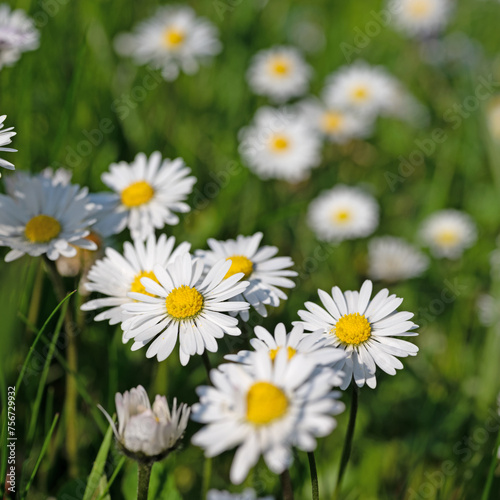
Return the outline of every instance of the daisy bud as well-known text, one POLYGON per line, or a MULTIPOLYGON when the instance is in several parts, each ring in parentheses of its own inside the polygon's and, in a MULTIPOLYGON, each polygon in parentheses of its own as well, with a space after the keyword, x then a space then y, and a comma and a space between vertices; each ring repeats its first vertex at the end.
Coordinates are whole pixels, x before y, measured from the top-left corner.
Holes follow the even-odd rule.
POLYGON ((182 403, 178 406, 175 398, 171 412, 165 396, 157 395, 151 407, 147 393, 141 385, 122 394, 117 393, 115 397, 116 408, 118 419, 118 429, 109 415, 100 405, 98 405, 112 426, 113 430, 121 451, 129 457, 141 463, 151 463, 164 459, 169 453, 177 448, 186 428, 190 413, 190 409, 187 405, 182 403))

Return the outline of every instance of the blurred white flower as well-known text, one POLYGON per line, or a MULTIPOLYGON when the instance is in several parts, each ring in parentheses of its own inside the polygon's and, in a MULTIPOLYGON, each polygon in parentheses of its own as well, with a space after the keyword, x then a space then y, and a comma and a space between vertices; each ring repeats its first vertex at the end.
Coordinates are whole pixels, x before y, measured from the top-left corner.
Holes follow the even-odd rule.
POLYGON ((289 36, 292 42, 306 52, 311 53, 316 53, 323 49, 326 43, 326 38, 322 27, 314 21, 304 20, 301 15, 300 20, 292 25, 291 27, 289 36))
MULTIPOLYGON (((219 241, 212 238, 208 240, 209 250, 198 250, 195 255, 200 257, 204 263, 206 272, 222 259, 231 260, 231 266, 225 278, 229 277, 239 272, 245 273, 243 279, 248 280, 249 285, 241 296, 236 296, 233 300, 246 300, 262 317, 267 317, 266 305, 273 307, 278 307, 281 300, 287 300, 287 295, 278 287, 290 289, 296 285, 290 278, 297 276, 297 272, 287 269, 295 265, 290 257, 274 257, 278 252, 278 247, 266 246, 259 247, 263 234, 259 232, 247 237, 240 235, 235 240, 219 241)), ((238 312, 244 321, 248 321, 250 312, 246 310, 238 312)))
POLYGON ((338 242, 348 239, 354 239, 368 236, 374 232, 379 222, 379 207, 374 197, 359 188, 342 185, 338 185, 331 189, 322 193, 310 203, 307 216, 308 224, 315 233, 318 239, 331 242, 338 242))
POLYGON ((157 395, 152 407, 146 391, 141 385, 122 394, 116 393, 115 400, 118 422, 118 429, 109 415, 99 404, 98 406, 111 424, 113 431, 123 453, 137 461, 148 463, 161 460, 177 448, 188 424, 190 409, 187 405, 182 403, 178 406, 175 398, 171 412, 166 397, 157 395))
POLYGON ((476 242, 477 236, 477 232, 476 225, 468 214, 452 209, 447 209, 436 212, 423 221, 420 230, 420 236, 424 243, 428 246, 435 257, 443 257, 451 259, 458 259, 462 254, 464 250, 472 246, 476 242))
POLYGON ((257 494, 254 489, 247 488, 241 493, 231 493, 227 491, 221 491, 212 489, 207 492, 207 496, 206 500, 274 500, 274 496, 269 496, 257 498, 257 494))
POLYGON ((115 48, 119 54, 133 57, 137 64, 149 64, 156 68, 161 68, 163 77, 167 80, 175 80, 181 70, 188 74, 193 74, 198 71, 200 64, 204 64, 221 51, 222 46, 218 38, 218 30, 214 25, 205 19, 197 16, 193 9, 184 5, 160 6, 153 17, 138 24, 133 33, 127 33, 118 35, 115 40, 115 48))
POLYGON ((269 49, 258 52, 252 59, 247 74, 247 79, 252 91, 258 95, 262 95, 270 97, 274 102, 282 103, 293 97, 301 96, 307 92, 312 73, 312 69, 307 65, 299 51, 295 47, 277 46, 269 49))
POLYGON ((498 305, 498 301, 492 296, 488 294, 482 294, 477 298, 476 305, 480 323, 487 327, 491 326, 500 319, 500 317, 498 305))
POLYGON ((294 183, 304 180, 309 176, 311 170, 319 165, 321 161, 321 138, 312 128, 303 115, 298 110, 287 107, 278 109, 263 107, 257 110, 251 125, 242 129, 239 134, 240 143, 239 150, 244 161, 252 171, 262 179, 281 179, 294 183))
POLYGON ((419 335, 412 330, 419 326, 410 321, 414 313, 396 311, 404 300, 388 293, 388 289, 383 289, 372 299, 372 282, 367 279, 359 291, 347 291, 343 293, 338 286, 332 288, 331 295, 322 290, 317 290, 324 309, 313 302, 305 302, 306 309, 298 312, 305 329, 312 332, 321 329, 333 346, 343 348, 348 356, 334 366, 346 374, 340 389, 345 390, 353 379, 360 388, 366 385, 371 388, 376 388, 376 370, 377 366, 390 375, 395 375, 397 369, 402 369, 403 365, 397 357, 415 356, 419 348, 412 343, 393 337, 398 336, 406 337, 419 335))
MULTIPOLYGON (((124 161, 110 165, 110 171, 102 174, 102 181, 115 192, 114 199, 115 207, 114 211, 109 210, 109 216, 101 218, 101 224, 107 224, 110 216, 115 220, 117 233, 126 224, 130 230, 133 239, 145 239, 157 229, 162 229, 166 224, 174 225, 179 222, 179 218, 174 212, 187 213, 191 209, 184 201, 190 193, 196 180, 194 176, 189 176, 190 170, 180 157, 174 160, 162 159, 161 152, 153 152, 149 158, 143 153, 137 154, 133 162, 129 164, 124 161)), ((108 203, 113 204, 111 197, 108 203)))
POLYGON ((401 238, 386 236, 372 239, 369 244, 368 251, 369 264, 368 275, 375 280, 384 280, 390 282, 409 279, 420 275, 429 267, 429 261, 428 257, 416 248, 401 238))
POLYGON ((140 280, 146 276, 156 281, 153 271, 155 264, 165 267, 179 256, 190 251, 190 244, 185 242, 180 244, 175 250, 175 237, 172 236, 168 238, 163 233, 157 240, 154 234, 151 234, 146 241, 136 240, 132 243, 126 241, 123 246, 123 256, 111 247, 106 248, 104 258, 97 261, 90 269, 86 286, 87 291, 102 293, 108 297, 88 301, 81 306, 81 310, 88 311, 104 308, 108 308, 96 316, 95 321, 109 320, 111 326, 125 320, 126 316, 120 305, 135 302, 126 295, 130 292, 147 293, 140 280))
POLYGON ((393 15, 393 23, 400 31, 410 36, 420 36, 422 37, 434 34, 442 30, 450 20, 453 4, 450 0, 389 0, 388 8, 393 15))
MULTIPOLYGON (((243 350, 235 354, 226 355, 225 358, 231 361, 246 364, 251 363, 252 359, 259 352, 265 352, 274 361, 279 351, 284 350, 287 354, 289 360, 297 354, 302 355, 319 367, 332 367, 342 360, 346 357, 345 351, 331 346, 329 340, 324 335, 322 330, 312 333, 305 334, 303 325, 299 324, 294 326, 288 334, 284 323, 279 323, 275 328, 273 336, 267 329, 260 326, 255 327, 254 331, 257 338, 250 339, 250 343, 254 351, 243 350)), ((333 386, 340 385, 342 380, 340 372, 334 374, 335 379, 331 381, 333 386)))
POLYGON ((212 457, 237 446, 229 477, 233 483, 240 484, 262 455, 271 472, 279 474, 289 467, 292 461, 292 446, 310 452, 316 448, 316 438, 327 436, 336 426, 336 420, 332 417, 344 411, 344 404, 338 401, 339 392, 332 392, 332 376, 329 370, 316 371, 316 365, 299 353, 289 359, 286 350, 279 350, 273 362, 267 351, 257 352, 248 365, 230 363, 224 365, 224 370, 212 370, 210 376, 213 386, 204 386, 196 389, 201 401, 193 406, 193 419, 207 425, 192 437, 192 443, 203 448, 207 457, 212 457))
POLYGON ((97 249, 95 242, 87 238, 99 208, 89 199, 88 190, 77 185, 52 184, 51 179, 38 175, 23 175, 18 177, 13 193, 9 195, 0 195, 0 246, 10 246, 11 250, 5 257, 5 261, 12 261, 26 254, 33 256, 47 255, 49 259, 55 261, 61 256, 72 257, 77 254, 77 247, 89 250, 97 249))
MULTIPOLYGON (((2 115, 0 118, 0 151, 5 152, 16 152, 17 150, 10 148, 3 147, 12 142, 11 138, 17 134, 13 131, 15 127, 11 127, 4 129, 4 122, 7 115, 2 115)), ((13 171, 15 165, 1 158, 0 159, 0 167, 3 167, 13 171)))
POLYGON ((34 50, 39 47, 39 33, 35 26, 34 22, 22 9, 11 10, 8 4, 0 4, 0 70, 5 66, 11 66, 18 61, 22 53, 34 50))
POLYGON ((495 98, 491 100, 487 108, 487 122, 489 131, 491 136, 496 142, 500 142, 500 96, 496 96, 495 98))
POLYGON ((192 258, 190 254, 185 253, 165 267, 158 265, 153 266, 154 277, 141 277, 140 284, 144 289, 143 293, 129 291, 128 295, 133 301, 122 305, 123 310, 130 316, 121 324, 124 331, 124 340, 134 339, 132 350, 137 350, 152 342, 145 355, 149 358, 156 356, 159 362, 165 360, 172 352, 179 338, 179 353, 181 365, 185 366, 193 354, 201 355, 207 350, 214 353, 218 351, 217 339, 227 335, 237 336, 241 334, 237 319, 225 313, 236 312, 250 308, 247 302, 230 300, 236 296, 242 294, 248 285, 248 281, 239 281, 244 277, 244 273, 237 273, 225 279, 232 263, 224 259, 217 262, 203 278, 204 265, 201 260, 192 258))
POLYGON ((345 109, 328 106, 318 99, 311 98, 302 102, 298 105, 305 118, 309 123, 312 128, 332 142, 342 144, 354 139, 367 137, 372 133, 374 121, 372 117, 354 112, 345 109))

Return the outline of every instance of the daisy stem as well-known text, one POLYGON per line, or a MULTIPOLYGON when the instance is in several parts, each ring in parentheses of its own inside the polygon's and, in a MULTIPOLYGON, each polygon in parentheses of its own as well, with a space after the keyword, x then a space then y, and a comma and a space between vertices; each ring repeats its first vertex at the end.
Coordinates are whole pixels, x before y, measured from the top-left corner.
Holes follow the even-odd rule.
MULTIPOLYGON (((77 458, 78 450, 78 433, 76 424, 77 420, 77 387, 76 380, 74 375, 77 371, 76 324, 74 320, 71 307, 67 307, 64 321, 67 345, 66 346, 66 353, 68 369, 66 373, 66 395, 64 407, 65 409, 65 422, 66 436, 65 443, 70 477, 75 478, 78 476, 78 462, 77 458)), ((61 277, 58 273, 54 262, 46 258, 45 259, 46 268, 54 288, 57 300, 61 301, 68 295, 61 277)))
POLYGON ((319 500, 319 490, 317 470, 314 452, 308 452, 308 457, 311 477, 312 495, 312 500, 319 500))
POLYGON ((148 500, 148 496, 150 480, 151 472, 153 463, 142 463, 138 462, 138 481, 137 500, 148 500))
POLYGON ((352 393, 350 413, 349 421, 343 448, 336 489, 336 496, 340 494, 341 483, 350 457, 354 433, 357 414, 358 406, 359 389, 356 383, 352 382, 352 393))
POLYGON ((283 500, 294 500, 294 495, 292 486, 291 481, 290 474, 288 469, 287 469, 280 475, 280 479, 283 493, 283 500))
POLYGON ((491 462, 486 482, 481 499, 482 500, 488 500, 495 473, 495 471, 498 461, 497 455, 500 444, 500 432, 499 432, 494 446, 492 462, 491 462))
POLYGON ((205 458, 205 459, 203 471, 202 490, 202 500, 205 500, 210 486, 210 481, 212 473, 212 458, 210 457, 205 458))
POLYGON ((202 355, 203 364, 204 364, 207 374, 209 382, 210 384, 210 373, 212 369, 211 363, 208 355, 206 350, 205 350, 202 355))

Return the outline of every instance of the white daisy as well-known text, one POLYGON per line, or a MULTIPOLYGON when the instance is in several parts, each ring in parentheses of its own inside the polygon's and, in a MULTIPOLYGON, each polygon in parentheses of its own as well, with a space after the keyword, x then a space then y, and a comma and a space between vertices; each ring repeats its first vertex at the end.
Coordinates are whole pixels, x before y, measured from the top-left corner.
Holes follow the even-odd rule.
POLYGON ((476 242, 477 236, 476 226, 470 216, 457 210, 448 209, 436 212, 423 221, 421 226, 420 235, 425 244, 428 245, 434 256, 439 257, 445 257, 451 259, 458 259, 462 254, 464 250, 472 246, 476 242))
POLYGON ((274 500, 274 496, 269 496, 257 498, 257 494, 254 490, 250 488, 246 488, 242 493, 231 493, 227 491, 221 491, 212 489, 207 492, 207 496, 206 500, 274 500))
POLYGON ((39 47, 39 33, 35 26, 34 21, 21 9, 12 10, 7 4, 0 4, 0 69, 5 66, 11 66, 18 61, 22 53, 34 50, 39 47))
POLYGON ((368 249, 369 266, 368 275, 375 280, 383 280, 391 282, 409 279, 420 275, 429 267, 429 261, 428 257, 416 248, 401 238, 386 236, 385 237, 375 238, 370 241, 368 249))
MULTIPOLYGON (((17 150, 10 148, 4 147, 12 142, 11 138, 17 134, 13 131, 14 127, 3 129, 6 115, 2 115, 0 118, 0 151, 5 152, 16 152, 17 150)), ((15 165, 1 158, 0 159, 0 167, 3 167, 13 171, 15 165)))
POLYGON ((141 462, 154 462, 164 458, 179 445, 181 439, 185 432, 190 417, 190 407, 183 403, 178 406, 175 398, 171 411, 165 397, 157 395, 152 406, 146 391, 141 385, 121 394, 116 392, 115 401, 118 423, 118 429, 109 414, 99 405, 98 406, 109 421, 121 450, 127 455, 141 462))
POLYGON ((316 234, 317 238, 324 241, 337 242, 347 239, 351 239, 369 236, 375 231, 379 221, 379 208, 375 198, 359 188, 342 185, 337 185, 332 189, 324 192, 311 202, 308 211, 308 224, 316 234))
MULTIPOLYGON (((218 241, 212 238, 208 240, 209 251, 199 250, 195 253, 203 260, 206 270, 210 269, 217 262, 223 259, 231 261, 231 266, 225 278, 241 272, 244 274, 244 279, 249 281, 249 285, 241 296, 237 296, 234 300, 245 300, 263 317, 267 316, 266 304, 272 307, 278 307, 281 300, 286 300, 287 296, 279 287, 290 289, 296 285, 289 278, 297 276, 297 272, 287 269, 295 265, 290 257, 274 257, 278 251, 278 247, 268 246, 258 247, 264 234, 260 232, 248 237, 239 235, 236 240, 218 241)), ((250 313, 246 310, 239 313, 244 321, 248 321, 250 313)))
POLYGON ((373 127, 373 120, 371 117, 343 109, 327 106, 319 100, 314 99, 310 99, 300 104, 300 108, 309 122, 311 127, 316 130, 332 142, 342 144, 357 138, 366 138, 372 133, 373 127))
POLYGON ((305 303, 306 309, 298 312, 305 329, 314 332, 321 329, 330 340, 333 346, 345 349, 347 358, 339 362, 336 368, 344 371, 345 377, 340 389, 346 390, 352 378, 360 388, 366 383, 370 388, 376 388, 376 379, 375 375, 377 366, 390 375, 396 374, 396 369, 402 369, 403 365, 397 358, 417 355, 418 348, 409 342, 392 337, 395 336, 415 336, 419 334, 411 331, 419 326, 410 321, 414 313, 396 311, 404 299, 391 295, 387 289, 383 289, 371 300, 372 282, 367 279, 359 292, 351 291, 341 292, 340 288, 334 286, 330 295, 322 290, 317 290, 324 308, 310 302, 305 303))
POLYGON ((358 61, 348 66, 343 66, 328 78, 323 94, 324 102, 330 107, 350 110, 358 113, 375 116, 390 108, 396 95, 395 80, 382 66, 371 66, 362 61, 358 61))
POLYGON ((120 305, 134 302, 127 294, 132 292, 148 294, 140 281, 144 276, 156 281, 153 269, 156 265, 164 267, 173 262, 179 257, 190 250, 190 243, 183 242, 174 251, 175 237, 172 236, 168 238, 163 234, 156 240, 155 234, 151 234, 146 241, 136 240, 132 243, 126 241, 123 246, 124 250, 122 255, 111 247, 105 249, 105 257, 94 264, 89 271, 85 288, 90 292, 98 292, 109 297, 92 300, 83 304, 81 310, 88 311, 110 307, 93 318, 97 321, 109 320, 111 326, 124 321, 126 316, 120 305))
POLYGON ((90 232, 88 228, 95 222, 95 216, 99 208, 89 200, 88 190, 77 185, 54 185, 51 181, 40 176, 26 176, 21 183, 17 183, 14 195, 0 195, 0 244, 12 248, 4 260, 11 261, 25 254, 36 256, 46 254, 49 259, 55 261, 60 256, 73 257, 77 252, 77 247, 94 251, 97 247, 95 243, 86 238, 90 232))
POLYGON ((433 34, 443 29, 450 20, 453 5, 450 0, 389 0, 388 8, 393 15, 393 23, 399 30, 410 36, 425 36, 433 34))
POLYGON ((295 47, 281 46, 277 46, 269 49, 258 52, 252 59, 247 74, 247 79, 252 91, 258 95, 269 96, 273 101, 282 103, 293 97, 301 96, 307 92, 312 73, 312 69, 306 63, 300 52, 295 47))
POLYGON ((307 178, 312 168, 317 167, 321 161, 321 141, 319 136, 312 128, 302 114, 296 110, 289 108, 274 109, 269 107, 261 107, 256 113, 252 124, 242 129, 239 135, 240 142, 239 150, 245 163, 262 179, 283 179, 289 182, 298 182, 307 178))
POLYGON ((186 253, 165 267, 156 264, 153 269, 155 280, 145 277, 140 280, 146 294, 132 292, 127 295, 136 302, 122 305, 123 309, 132 316, 122 323, 125 339, 134 339, 132 350, 138 350, 153 340, 146 353, 147 358, 157 356, 158 361, 163 361, 170 355, 179 337, 179 351, 181 364, 186 365, 193 354, 201 355, 206 349, 211 352, 216 352, 218 348, 216 339, 228 335, 237 336, 241 334, 237 319, 226 314, 231 311, 237 312, 249 308, 249 303, 229 300, 246 290, 249 282, 239 280, 243 277, 243 273, 238 273, 228 278, 224 279, 231 266, 230 262, 224 260, 218 261, 202 279, 203 263, 186 253))
POLYGON ((262 454, 271 472, 279 474, 289 467, 292 461, 292 446, 310 452, 316 448, 316 438, 330 434, 337 424, 332 416, 344 411, 344 404, 338 401, 339 392, 331 392, 330 370, 317 371, 314 364, 298 353, 289 360, 286 351, 280 350, 273 362, 267 352, 258 352, 250 365, 230 364, 224 365, 224 370, 212 370, 211 375, 212 386, 198 387, 197 392, 201 401, 193 406, 193 419, 208 425, 192 437, 192 443, 203 448, 207 457, 215 456, 238 445, 230 473, 232 483, 240 484, 262 454))
POLYGON ((110 165, 110 172, 103 173, 101 177, 103 182, 115 192, 116 210, 111 216, 115 217, 116 212, 121 215, 117 229, 122 227, 124 218, 133 239, 139 238, 144 240, 157 229, 162 229, 166 224, 173 225, 179 223, 179 218, 174 212, 186 213, 191 209, 184 201, 192 190, 197 178, 187 175, 191 172, 180 157, 174 160, 162 159, 161 153, 155 151, 148 159, 144 153, 139 153, 131 164, 121 162, 110 165))
MULTIPOLYGON (((288 334, 284 323, 280 323, 275 327, 274 336, 266 329, 260 326, 255 327, 254 331, 257 338, 250 339, 250 343, 255 351, 249 351, 243 350, 234 355, 226 355, 225 358, 231 361, 248 364, 258 352, 265 352, 274 361, 279 351, 286 350, 289 360, 297 354, 305 356, 309 361, 319 366, 333 366, 346 357, 345 350, 335 348, 329 345, 329 340, 324 335, 322 330, 309 334, 304 334, 304 329, 301 324, 295 325, 288 334)), ((332 385, 341 385, 341 379, 337 373, 332 381, 332 385)))
POLYGON ((157 68, 161 68, 163 77, 167 80, 175 80, 181 70, 188 74, 192 74, 198 71, 200 63, 205 63, 221 51, 222 46, 218 38, 218 30, 213 24, 201 17, 197 17, 193 9, 184 5, 160 6, 153 17, 138 24, 133 33, 118 35, 115 41, 115 49, 122 55, 133 57, 137 64, 149 64, 157 68))

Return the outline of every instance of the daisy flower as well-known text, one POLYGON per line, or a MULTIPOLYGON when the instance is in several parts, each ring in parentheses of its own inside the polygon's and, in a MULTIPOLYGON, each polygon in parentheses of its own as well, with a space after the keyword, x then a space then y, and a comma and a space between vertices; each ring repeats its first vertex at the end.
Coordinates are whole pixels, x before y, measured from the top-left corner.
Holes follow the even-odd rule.
POLYGON ((252 59, 247 74, 247 80, 253 92, 259 95, 267 96, 276 102, 282 103, 293 97, 301 96, 307 92, 312 73, 312 69, 307 65, 299 51, 292 47, 282 46, 279 46, 258 52, 252 59))
POLYGON ((101 177, 103 182, 116 193, 115 197, 116 207, 113 217, 116 213, 121 214, 117 227, 117 231, 122 226, 125 219, 133 239, 145 239, 157 229, 162 229, 166 224, 173 225, 179 223, 179 218, 174 212, 186 213, 191 209, 184 201, 190 193, 197 178, 187 175, 191 172, 180 157, 174 160, 162 159, 161 152, 154 152, 149 158, 143 153, 138 153, 131 165, 123 161, 110 166, 110 171, 103 173, 101 177))
MULTIPOLYGON (((17 134, 13 131, 14 127, 3 129, 6 115, 2 115, 0 118, 0 151, 5 152, 16 152, 17 150, 9 148, 4 147, 12 142, 11 138, 17 134)), ((13 171, 15 165, 1 158, 0 159, 0 167, 3 167, 13 171)))
POLYGON ((411 330, 419 327, 409 320, 413 317, 413 313, 396 311, 404 300, 388 293, 388 289, 383 289, 371 300, 372 282, 367 279, 359 291, 347 291, 343 294, 339 287, 332 287, 331 295, 321 290, 317 290, 324 308, 310 302, 305 303, 306 309, 298 312, 305 330, 313 332, 321 329, 334 347, 345 349, 347 357, 339 362, 335 368, 344 371, 345 377, 340 389, 346 390, 352 378, 360 388, 366 383, 369 388, 376 388, 376 366, 390 375, 395 375, 397 369, 404 367, 397 357, 415 356, 419 349, 414 344, 394 337, 399 336, 405 337, 419 335, 411 330))
POLYGON ((386 237, 375 238, 370 241, 368 249, 369 266, 368 275, 375 280, 383 280, 392 282, 409 279, 420 275, 429 267, 429 261, 428 257, 416 248, 400 238, 385 236, 386 237))
POLYGON ((212 489, 207 492, 207 496, 206 500, 274 500, 274 497, 270 496, 263 497, 258 499, 255 490, 250 488, 246 488, 242 493, 231 493, 227 491, 221 491, 212 489))
POLYGON ((338 185, 332 189, 324 192, 311 202, 308 211, 308 224, 315 233, 318 239, 331 242, 339 242, 343 240, 364 237, 368 236, 374 232, 379 222, 379 208, 375 198, 359 188, 342 185, 338 185))
POLYGON ((394 25, 402 32, 410 36, 426 36, 431 35, 442 30, 449 21, 452 10, 452 2, 449 0, 389 0, 388 8, 393 15, 394 25))
POLYGON ((177 448, 185 432, 190 417, 190 408, 185 404, 178 405, 175 398, 171 411, 165 397, 157 395, 152 406, 146 391, 142 385, 122 393, 116 393, 115 402, 118 421, 118 429, 109 414, 98 404, 111 426, 121 450, 128 456, 140 462, 150 463, 164 459, 168 454, 177 448))
POLYGON ((7 4, 0 4, 0 69, 5 66, 11 66, 18 61, 22 53, 34 50, 39 47, 39 33, 35 26, 34 21, 21 9, 12 10, 7 4))
POLYGON ((262 107, 256 113, 252 124, 240 131, 239 137, 240 141, 239 150, 244 161, 254 173, 262 179, 281 179, 294 183, 304 180, 309 176, 311 169, 318 166, 321 161, 321 141, 319 136, 310 126, 308 122, 301 113, 290 108, 275 109, 268 107, 262 107))
POLYGON ((122 323, 125 340, 134 339, 132 350, 138 350, 152 341, 145 355, 149 358, 156 356, 159 362, 165 360, 171 353, 179 337, 179 350, 181 365, 186 365, 193 354, 201 355, 206 349, 211 352, 216 352, 218 348, 216 339, 228 335, 237 336, 241 334, 237 319, 224 313, 248 309, 249 303, 229 300, 247 289, 248 282, 239 280, 243 277, 243 273, 238 273, 228 278, 224 279, 231 266, 230 262, 224 260, 217 262, 202 279, 203 263, 186 252, 165 268, 159 265, 153 266, 154 279, 145 276, 139 280, 144 289, 145 293, 131 292, 127 295, 135 302, 122 305, 123 309, 131 316, 122 323))
POLYGON ((138 24, 133 33, 129 33, 118 35, 115 41, 115 47, 118 53, 125 56, 131 56, 139 65, 148 64, 161 69, 165 80, 175 80, 181 70, 188 74, 193 74, 198 71, 200 63, 205 63, 221 51, 222 46, 218 38, 218 30, 213 24, 203 18, 197 17, 193 9, 184 5, 160 6, 153 17, 138 24))
MULTIPOLYGON (((309 334, 305 334, 302 324, 295 325, 288 334, 284 323, 279 323, 275 328, 273 336, 267 329, 260 326, 255 327, 254 331, 257 338, 250 339, 250 343, 255 351, 248 351, 244 350, 234 355, 226 355, 225 359, 235 362, 248 364, 258 352, 265 352, 274 361, 278 353, 283 349, 287 354, 289 360, 297 354, 308 358, 313 363, 319 366, 333 366, 346 357, 346 355, 343 349, 337 349, 329 345, 329 340, 324 335, 322 330, 309 334)), ((341 385, 341 380, 337 374, 335 380, 332 380, 332 385, 341 385)))
MULTIPOLYGON (((290 289, 296 285, 289 278, 297 276, 297 272, 287 269, 295 265, 290 257, 273 257, 278 253, 278 248, 273 246, 265 246, 259 247, 263 234, 259 232, 247 237, 240 235, 235 240, 219 241, 212 239, 207 240, 210 250, 199 250, 195 253, 204 261, 206 270, 210 269, 217 262, 222 259, 231 262, 231 266, 225 277, 226 278, 240 272, 244 274, 244 279, 249 281, 249 285, 241 296, 237 296, 234 300, 245 300, 263 317, 267 316, 266 304, 272 307, 278 307, 281 300, 286 300, 287 296, 279 287, 290 289)), ((238 312, 244 321, 248 321, 250 313, 246 310, 238 312)))
POLYGON ((343 144, 353 139, 368 137, 371 133, 373 128, 373 119, 365 115, 361 115, 341 108, 330 107, 318 100, 311 99, 300 104, 300 108, 313 129, 332 142, 340 144, 343 144))
POLYGON ((384 68, 377 66, 371 66, 362 61, 357 61, 351 65, 342 67, 328 78, 323 94, 325 103, 334 108, 346 109, 371 116, 376 116, 391 106, 396 94, 395 90, 395 80, 384 68))
POLYGON ((310 452, 316 448, 316 438, 327 436, 337 426, 333 416, 344 411, 344 404, 336 400, 341 393, 331 391, 330 370, 319 371, 315 370, 316 365, 299 354, 289 359, 286 351, 280 350, 273 362, 267 352, 258 352, 249 365, 231 364, 224 365, 224 370, 212 370, 210 376, 213 386, 204 386, 196 389, 201 401, 193 406, 193 419, 207 425, 192 437, 192 443, 204 449, 206 457, 213 457, 238 445, 230 472, 230 478, 233 483, 240 484, 262 455, 271 472, 281 474, 292 463, 292 446, 310 452))
POLYGON ((94 251, 97 247, 95 243, 86 238, 90 232, 88 228, 95 222, 95 216, 98 209, 89 199, 88 190, 77 185, 54 185, 51 181, 40 176, 26 177, 16 187, 15 193, 11 195, 0 195, 0 245, 10 247, 11 251, 5 257, 5 261, 12 261, 26 254, 33 256, 47 255, 49 259, 55 261, 60 256, 71 257, 76 255, 77 247, 94 251))
POLYGON ((451 259, 458 259, 462 254, 464 250, 472 246, 476 242, 477 236, 476 226, 470 216, 457 210, 448 209, 436 212, 430 216, 422 223, 420 231, 420 237, 430 249, 434 256, 439 258, 444 257, 451 259))
POLYGON ((135 301, 127 296, 129 292, 148 294, 140 280, 145 277, 156 280, 153 270, 155 265, 165 267, 190 250, 190 244, 185 242, 180 244, 175 250, 175 237, 172 236, 168 238, 163 233, 157 240, 154 234, 151 234, 146 241, 136 240, 132 243, 126 241, 123 246, 123 255, 108 246, 105 251, 105 257, 94 264, 89 271, 85 287, 88 292, 98 292, 108 297, 88 301, 81 306, 81 310, 88 311, 104 308, 108 308, 96 316, 95 321, 107 320, 112 325, 122 322, 127 317, 121 307, 124 304, 132 303, 135 301))

